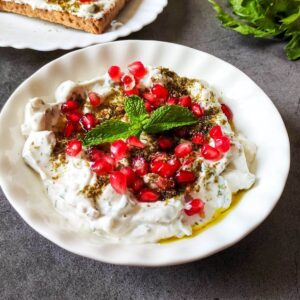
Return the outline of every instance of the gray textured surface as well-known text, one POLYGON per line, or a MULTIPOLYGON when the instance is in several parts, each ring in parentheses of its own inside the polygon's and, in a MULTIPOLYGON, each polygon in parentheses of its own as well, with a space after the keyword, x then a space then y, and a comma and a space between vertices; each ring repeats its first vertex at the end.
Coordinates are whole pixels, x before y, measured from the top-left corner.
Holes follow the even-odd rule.
MULTIPOLYGON (((300 62, 288 62, 285 56, 280 43, 251 39, 222 29, 216 20, 211 9, 205 0, 170 0, 170 4, 156 22, 139 32, 128 37, 132 39, 156 39, 182 44, 211 53, 235 65, 255 80, 271 98, 280 112, 286 124, 290 136, 292 160, 290 174, 284 193, 274 211, 260 227, 236 245, 222 252, 203 260, 181 266, 149 269, 114 266, 100 263, 68 253, 54 245, 31 229, 19 216, 9 204, 0 189, 0 299, 201 299, 299 299, 300 279, 299 261, 300 257, 300 205, 300 152, 300 107, 300 62)), ((0 102, 2 107, 9 96, 20 83, 44 64, 65 53, 61 51, 42 53, 29 50, 17 50, 3 47, 0 51, 0 102)), ((272 140, 271 127, 270 138, 267 142, 276 144, 276 140, 272 140)))

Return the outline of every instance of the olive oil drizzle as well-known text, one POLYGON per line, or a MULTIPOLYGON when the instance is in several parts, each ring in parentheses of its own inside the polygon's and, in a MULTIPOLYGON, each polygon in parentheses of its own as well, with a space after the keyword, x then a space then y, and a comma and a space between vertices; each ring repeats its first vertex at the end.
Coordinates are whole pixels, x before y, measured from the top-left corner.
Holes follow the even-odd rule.
POLYGON ((246 191, 240 191, 237 193, 232 195, 232 201, 230 207, 226 209, 218 209, 210 220, 204 224, 198 225, 193 226, 193 231, 192 235, 179 238, 177 237, 173 237, 166 239, 160 240, 159 243, 162 244, 174 242, 176 242, 183 239, 189 239, 194 237, 213 226, 220 222, 238 205, 246 191))

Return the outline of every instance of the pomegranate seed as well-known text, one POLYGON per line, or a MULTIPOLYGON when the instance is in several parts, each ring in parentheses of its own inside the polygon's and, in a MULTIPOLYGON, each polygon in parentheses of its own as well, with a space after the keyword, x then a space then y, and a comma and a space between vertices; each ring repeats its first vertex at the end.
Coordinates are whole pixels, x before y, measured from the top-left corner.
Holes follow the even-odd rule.
POLYGON ((125 74, 121 77, 121 81, 123 84, 124 91, 128 91, 132 90, 135 86, 136 84, 134 76, 131 74, 125 74))
POLYGON ((159 174, 160 170, 165 163, 163 160, 157 160, 159 161, 155 161, 151 162, 150 167, 152 173, 159 174))
POLYGON ((125 95, 129 97, 130 96, 134 95, 139 96, 139 91, 136 87, 131 90, 127 91, 126 89, 125 94, 125 95))
POLYGON ((135 136, 132 136, 127 139, 127 143, 131 146, 142 149, 146 146, 145 145, 143 142, 141 142, 139 138, 135 136))
POLYGON ((157 100, 158 102, 157 96, 150 92, 145 92, 144 91, 143 96, 144 99, 152 104, 157 104, 157 100))
POLYGON ((194 115, 195 116, 199 118, 203 116, 204 114, 204 109, 197 103, 193 103, 191 107, 191 109, 194 115))
POLYGON ((144 185, 144 181, 140 178, 136 177, 133 183, 132 184, 132 189, 136 192, 140 191, 144 185))
POLYGON ((68 138, 77 130, 77 128, 76 124, 75 124, 71 122, 67 122, 64 128, 64 135, 67 139, 68 138))
POLYGON ((129 149, 126 143, 122 140, 118 140, 114 142, 113 142, 110 147, 110 150, 114 158, 117 160, 123 159, 127 154, 129 149))
POLYGON ((195 157, 188 157, 188 158, 184 160, 183 165, 187 167, 188 165, 190 168, 195 160, 195 157))
POLYGON ((223 135, 221 126, 217 125, 216 125, 212 127, 209 132, 210 137, 212 137, 214 139, 224 136, 223 135))
POLYGON ((96 120, 95 116, 91 113, 87 113, 81 118, 80 122, 84 129, 88 131, 95 127, 96 125, 96 120))
POLYGON ((178 105, 185 107, 190 107, 192 103, 192 100, 190 96, 183 96, 181 97, 180 97, 178 101, 178 105))
POLYGON ((96 148, 92 148, 88 150, 88 156, 90 160, 91 161, 95 162, 97 160, 103 157, 105 154, 104 152, 96 148))
POLYGON ((205 137, 204 135, 200 133, 196 133, 192 138, 192 142, 197 145, 203 145, 205 141, 205 137))
POLYGON ((213 147, 208 144, 204 144, 201 150, 201 153, 204 158, 208 160, 216 160, 220 159, 221 156, 219 151, 213 147))
POLYGON ((174 188, 175 184, 174 180, 171 178, 158 177, 158 178, 156 182, 157 187, 162 190, 164 190, 164 191, 169 189, 174 188))
POLYGON ((61 105, 61 111, 64 113, 66 113, 79 108, 79 104, 76 102, 72 100, 67 100, 66 102, 61 105))
POLYGON ((113 170, 113 166, 109 163, 103 158, 101 158, 97 160, 91 165, 91 170, 97 174, 99 176, 105 175, 109 173, 113 170))
POLYGON ((185 157, 186 156, 192 152, 192 143, 190 142, 187 142, 177 145, 174 151, 175 155, 179 158, 185 157))
POLYGON ((71 140, 67 143, 66 150, 66 154, 70 156, 76 156, 81 152, 82 148, 82 144, 79 140, 73 139, 75 140, 71 140))
POLYGON ((229 121, 233 119, 233 114, 230 108, 225 104, 221 104, 221 108, 223 112, 226 116, 229 121))
POLYGON ((73 112, 68 112, 66 115, 67 120, 72 122, 77 123, 79 122, 82 116, 82 113, 78 111, 71 111, 73 112))
POLYGON ((133 169, 139 176, 143 176, 148 173, 149 165, 147 161, 143 157, 139 156, 133 159, 132 165, 133 169))
POLYGON ((159 195, 159 194, 152 190, 147 188, 141 190, 139 194, 139 201, 144 202, 154 202, 158 200, 160 196, 159 195))
POLYGON ((215 148, 219 151, 224 153, 228 151, 229 151, 231 145, 230 144, 230 139, 228 137, 224 136, 221 137, 216 139, 215 140, 215 148))
MULTIPOLYGON (((177 171, 174 165, 172 165, 167 162, 161 161, 161 165, 158 169, 158 174, 163 177, 168 177, 173 176, 176 171, 177 171)), ((159 163, 158 161, 157 164, 159 163)))
POLYGON ((161 136, 159 137, 157 142, 159 147, 163 150, 168 150, 168 149, 172 148, 173 144, 173 143, 172 139, 164 136, 161 136))
POLYGON ((148 113, 150 113, 153 109, 153 108, 150 102, 146 101, 145 104, 145 108, 148 113))
POLYGON ((116 162, 114 158, 109 154, 105 154, 103 157, 104 160, 112 166, 113 169, 116 165, 116 162))
POLYGON ((159 99, 161 99, 165 101, 167 100, 169 93, 169 92, 163 85, 159 84, 155 84, 152 88, 151 90, 154 95, 159 99))
POLYGON ((100 104, 102 103, 102 101, 100 97, 97 93, 91 92, 89 93, 88 94, 88 95, 90 103, 93 107, 97 107, 101 105, 100 104))
POLYGON ((193 183, 196 179, 196 178, 195 174, 191 171, 187 171, 181 170, 176 174, 175 178, 177 182, 177 183, 182 184, 186 184, 193 183))
POLYGON ((116 192, 120 194, 125 194, 127 189, 127 182, 126 177, 122 172, 118 171, 115 171, 110 174, 110 183, 116 192))
POLYGON ((147 74, 147 70, 144 65, 140 61, 136 61, 136 62, 131 63, 128 67, 129 72, 137 78, 141 78, 145 76, 147 74))
POLYGON ((131 186, 134 182, 136 178, 136 176, 132 168, 127 166, 125 167, 124 167, 119 171, 122 173, 126 176, 127 184, 127 186, 131 186))
POLYGON ((177 170, 181 167, 181 163, 180 160, 176 158, 173 158, 169 160, 168 163, 173 168, 174 172, 179 171, 177 170))
POLYGON ((169 105, 176 105, 178 101, 178 99, 174 97, 170 97, 167 101, 166 104, 169 105))
POLYGON ((194 199, 189 202, 188 202, 185 210, 184 210, 187 215, 190 216, 197 214, 202 213, 204 209, 204 202, 199 199, 194 199))
POLYGON ((188 136, 189 132, 189 131, 187 127, 183 127, 175 129, 175 135, 180 138, 186 138, 188 136))
POLYGON ((116 66, 112 66, 108 69, 108 73, 111 79, 115 82, 119 82, 121 77, 121 71, 120 67, 116 66))

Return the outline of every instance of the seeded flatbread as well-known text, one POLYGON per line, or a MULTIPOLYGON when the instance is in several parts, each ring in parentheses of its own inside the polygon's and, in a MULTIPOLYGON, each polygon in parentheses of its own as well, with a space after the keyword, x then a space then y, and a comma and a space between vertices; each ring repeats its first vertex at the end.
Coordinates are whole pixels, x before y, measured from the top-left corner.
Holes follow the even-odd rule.
POLYGON ((102 33, 123 8, 127 0, 115 0, 112 6, 107 10, 103 12, 103 17, 100 19, 89 18, 79 17, 70 13, 66 11, 58 11, 52 10, 50 11, 42 9, 33 9, 30 5, 26 4, 20 4, 13 1, 4 1, 0 0, 0 11, 10 12, 23 15, 34 18, 42 19, 43 20, 73 28, 96 34, 102 33))

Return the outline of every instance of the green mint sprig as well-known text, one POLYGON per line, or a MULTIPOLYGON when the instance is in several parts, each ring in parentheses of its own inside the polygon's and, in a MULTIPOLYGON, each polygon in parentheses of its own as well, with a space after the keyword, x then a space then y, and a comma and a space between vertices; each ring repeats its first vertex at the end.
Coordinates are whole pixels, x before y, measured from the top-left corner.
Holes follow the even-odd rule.
POLYGON ((134 135, 139 136, 143 131, 152 134, 162 132, 173 128, 190 125, 197 123, 197 120, 191 112, 187 108, 175 105, 169 105, 163 106, 157 109, 150 115, 147 112, 144 105, 144 101, 138 96, 131 96, 126 99, 125 104, 125 111, 129 118, 130 122, 129 123, 114 119, 106 121, 96 127, 87 133, 83 140, 84 146, 92 146, 114 141, 120 139, 124 139, 134 135))

